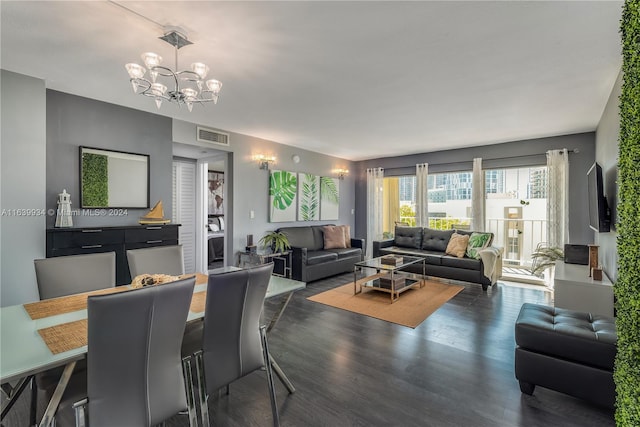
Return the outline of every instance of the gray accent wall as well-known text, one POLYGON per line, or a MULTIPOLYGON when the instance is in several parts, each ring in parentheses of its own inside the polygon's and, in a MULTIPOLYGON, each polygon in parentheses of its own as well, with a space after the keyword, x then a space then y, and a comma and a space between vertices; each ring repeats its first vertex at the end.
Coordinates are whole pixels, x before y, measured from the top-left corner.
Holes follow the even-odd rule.
POLYGON ((33 260, 45 257, 45 226, 46 136, 46 90, 44 81, 7 71, 1 70, 0 78, 1 94, 0 110, 1 132, 0 163, 1 186, 0 209, 3 213, 0 219, 0 306, 6 306, 39 300, 33 260))
POLYGON ((595 157, 595 132, 574 134, 482 146, 417 154, 413 155, 374 159, 358 162, 355 169, 356 187, 356 234, 362 237, 366 236, 366 168, 384 167, 385 176, 415 175, 415 165, 419 163, 429 163, 429 173, 438 173, 460 171, 471 171, 473 159, 479 157, 483 158, 483 168, 525 167, 546 164, 546 151, 553 149, 578 149, 580 153, 571 153, 569 159, 570 179, 569 231, 571 244, 590 244, 594 242, 593 232, 589 227, 586 174, 595 157))
MULTIPOLYGON (((120 211, 80 209, 80 189, 79 178, 80 170, 79 147, 84 146, 149 155, 150 167, 150 204, 152 208, 158 200, 162 200, 165 218, 172 218, 172 160, 171 119, 166 117, 47 89, 46 103, 47 111, 46 207, 56 209, 57 195, 64 189, 71 194, 73 217, 73 227, 137 225, 140 217, 147 213, 149 209, 128 209, 126 215, 122 215, 120 211)), ((55 217, 47 217, 47 226, 52 227, 55 222, 55 217)))
POLYGON ((619 98, 621 94, 622 74, 621 71, 615 83, 596 132, 596 161, 602 166, 603 175, 604 192, 611 210, 611 231, 607 233, 595 232, 595 242, 599 246, 599 259, 607 276, 614 282, 617 278, 618 257, 617 252, 617 239, 616 224, 617 220, 616 205, 618 198, 617 176, 618 166, 620 121, 619 114, 619 98))

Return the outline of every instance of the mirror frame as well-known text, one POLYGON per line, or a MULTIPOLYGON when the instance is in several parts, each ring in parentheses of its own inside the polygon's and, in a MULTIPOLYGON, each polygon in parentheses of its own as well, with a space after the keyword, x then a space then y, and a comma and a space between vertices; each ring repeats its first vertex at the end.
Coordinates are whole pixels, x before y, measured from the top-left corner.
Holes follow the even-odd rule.
MULTIPOLYGON (((107 208, 130 209, 148 209, 150 206, 150 155, 113 150, 83 146, 79 146, 79 178, 80 200, 80 207, 83 209, 107 208), (85 188, 87 184, 83 178, 84 170, 83 153, 94 154, 116 157, 131 157, 132 160, 143 162, 147 170, 143 172, 146 178, 145 186, 146 184, 146 195, 145 200, 140 199, 139 203, 127 206, 123 206, 109 203, 108 198, 106 205, 102 205, 88 204, 84 196, 85 188)), ((124 180, 129 186, 141 180, 133 176, 123 178, 119 177, 121 181, 124 180)), ((119 191, 127 191, 127 188, 123 188, 119 191)), ((127 171, 120 171, 121 174, 127 171)))

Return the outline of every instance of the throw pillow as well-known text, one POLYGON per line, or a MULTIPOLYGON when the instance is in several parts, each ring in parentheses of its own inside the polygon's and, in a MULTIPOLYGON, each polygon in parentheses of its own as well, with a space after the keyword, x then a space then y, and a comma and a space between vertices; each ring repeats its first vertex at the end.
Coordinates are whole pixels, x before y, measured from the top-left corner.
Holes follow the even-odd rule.
POLYGON ((469 240, 466 252, 466 255, 471 258, 480 259, 479 251, 485 248, 489 245, 492 235, 491 233, 486 233, 474 232, 469 236, 469 240))
POLYGON ((340 227, 343 229, 345 241, 345 246, 346 248, 350 248, 351 247, 350 226, 348 225, 341 225, 340 227))
POLYGON ((337 249, 346 247, 344 235, 344 231, 341 226, 323 226, 324 242, 324 249, 337 249))
POLYGON ((453 233, 450 239, 445 252, 446 254, 454 256, 461 258, 464 257, 466 251, 470 236, 461 234, 453 233))

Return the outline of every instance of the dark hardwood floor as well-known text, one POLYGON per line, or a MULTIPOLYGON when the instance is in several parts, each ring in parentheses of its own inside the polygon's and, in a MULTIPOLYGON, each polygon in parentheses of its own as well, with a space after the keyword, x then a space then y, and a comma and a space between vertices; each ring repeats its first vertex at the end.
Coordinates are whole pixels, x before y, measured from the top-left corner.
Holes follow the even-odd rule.
MULTIPOLYGON (((283 385, 276 380, 281 426, 554 426, 614 426, 613 412, 556 392, 538 387, 533 396, 522 395, 514 375, 514 323, 523 302, 550 303, 549 293, 536 289, 500 284, 485 293, 477 284, 466 284, 465 289, 414 329, 393 324, 308 301, 306 297, 353 280, 351 273, 308 284, 307 288, 296 293, 278 325, 269 335, 270 351, 296 386, 296 393, 289 395, 283 385)), ((209 403, 213 426, 271 426, 271 414, 265 374, 258 371, 232 384, 230 395, 215 396, 209 403)), ((24 398, 3 425, 8 426, 26 426, 28 404, 24 398)), ((167 422, 167 426, 188 426, 186 416, 176 416, 167 422)), ((267 301, 265 308, 267 315, 275 311, 278 301, 267 301)))

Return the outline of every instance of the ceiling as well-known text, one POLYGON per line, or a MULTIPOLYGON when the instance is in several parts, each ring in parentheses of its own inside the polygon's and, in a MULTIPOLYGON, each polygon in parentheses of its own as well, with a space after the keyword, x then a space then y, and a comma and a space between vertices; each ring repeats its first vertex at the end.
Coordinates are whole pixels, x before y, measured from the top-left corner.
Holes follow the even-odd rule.
POLYGON ((574 1, 368 2, 165 2, 159 1, 103 2, 13 2, 1 1, 1 65, 4 69, 44 79, 48 88, 160 114, 232 132, 241 133, 347 159, 359 160, 590 131, 596 128, 621 66, 619 26, 623 1, 578 2, 574 1), (180 69, 198 60, 211 66, 210 75, 224 83, 218 105, 194 106, 193 113, 166 103, 158 112, 152 99, 133 94, 123 64, 138 61, 142 52, 153 51, 165 57, 165 65, 173 66, 173 47, 160 40, 163 24, 183 27, 194 44, 179 51, 180 69))

